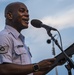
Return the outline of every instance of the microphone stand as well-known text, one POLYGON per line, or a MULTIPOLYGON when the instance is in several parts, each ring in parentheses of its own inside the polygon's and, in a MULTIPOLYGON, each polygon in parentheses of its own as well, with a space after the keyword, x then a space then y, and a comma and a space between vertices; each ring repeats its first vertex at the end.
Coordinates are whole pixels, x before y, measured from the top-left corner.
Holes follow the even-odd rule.
POLYGON ((72 69, 69 64, 69 63, 66 65, 65 66, 68 72, 68 75, 72 75, 71 70, 72 69))
POLYGON ((65 53, 58 43, 58 42, 52 35, 49 29, 47 29, 47 33, 55 43, 59 48, 62 52, 66 58, 66 59, 69 63, 70 67, 74 69, 74 63, 70 57, 65 53))
MULTIPOLYGON (((55 51, 54 42, 52 40, 52 53, 55 57, 56 54, 55 51)), ((58 75, 58 71, 56 66, 55 69, 56 75, 58 75)))

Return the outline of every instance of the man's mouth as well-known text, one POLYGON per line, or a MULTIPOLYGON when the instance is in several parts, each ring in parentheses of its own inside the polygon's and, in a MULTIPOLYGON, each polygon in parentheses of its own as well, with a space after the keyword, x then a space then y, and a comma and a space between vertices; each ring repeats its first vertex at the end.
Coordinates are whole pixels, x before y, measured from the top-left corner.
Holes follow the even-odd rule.
POLYGON ((29 19, 22 19, 27 25, 29 22, 28 23, 29 19))

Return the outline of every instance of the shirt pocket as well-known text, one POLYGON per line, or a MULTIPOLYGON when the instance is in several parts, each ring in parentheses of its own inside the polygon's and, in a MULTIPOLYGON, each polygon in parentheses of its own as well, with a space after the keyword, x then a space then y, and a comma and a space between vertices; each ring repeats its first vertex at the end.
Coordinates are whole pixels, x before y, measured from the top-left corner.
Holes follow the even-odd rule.
POLYGON ((14 49, 13 58, 13 62, 18 64, 22 64, 23 61, 25 61, 24 55, 25 57, 27 54, 27 50, 26 52, 25 48, 20 46, 21 47, 15 46, 14 49))
POLYGON ((20 55, 28 53, 27 52, 24 47, 18 47, 20 48, 16 47, 15 46, 14 50, 17 55, 20 55))

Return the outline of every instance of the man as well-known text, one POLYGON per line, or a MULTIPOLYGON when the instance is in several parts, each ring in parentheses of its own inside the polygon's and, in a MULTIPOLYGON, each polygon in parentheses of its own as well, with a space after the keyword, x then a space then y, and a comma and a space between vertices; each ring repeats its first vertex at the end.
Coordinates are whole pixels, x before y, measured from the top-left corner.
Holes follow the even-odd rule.
POLYGON ((24 29, 28 28, 29 15, 28 10, 25 4, 24 4, 20 2, 13 2, 15 3, 10 3, 10 4, 6 6, 5 11, 6 24, 5 29, 0 32, 0 74, 3 75, 44 75, 49 72, 49 70, 51 66, 55 61, 55 59, 54 58, 50 59, 46 59, 34 64, 31 63, 31 55, 29 51, 27 46, 25 45, 24 41, 24 37, 21 33, 21 30, 24 29))

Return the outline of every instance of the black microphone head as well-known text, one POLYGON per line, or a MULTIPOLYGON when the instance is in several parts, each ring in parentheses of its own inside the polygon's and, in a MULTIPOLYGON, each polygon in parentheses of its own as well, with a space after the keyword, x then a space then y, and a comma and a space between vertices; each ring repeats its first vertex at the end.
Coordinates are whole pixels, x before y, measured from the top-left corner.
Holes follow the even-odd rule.
POLYGON ((31 21, 32 26, 36 27, 37 28, 41 28, 41 26, 42 22, 40 20, 34 19, 32 20, 31 21))

